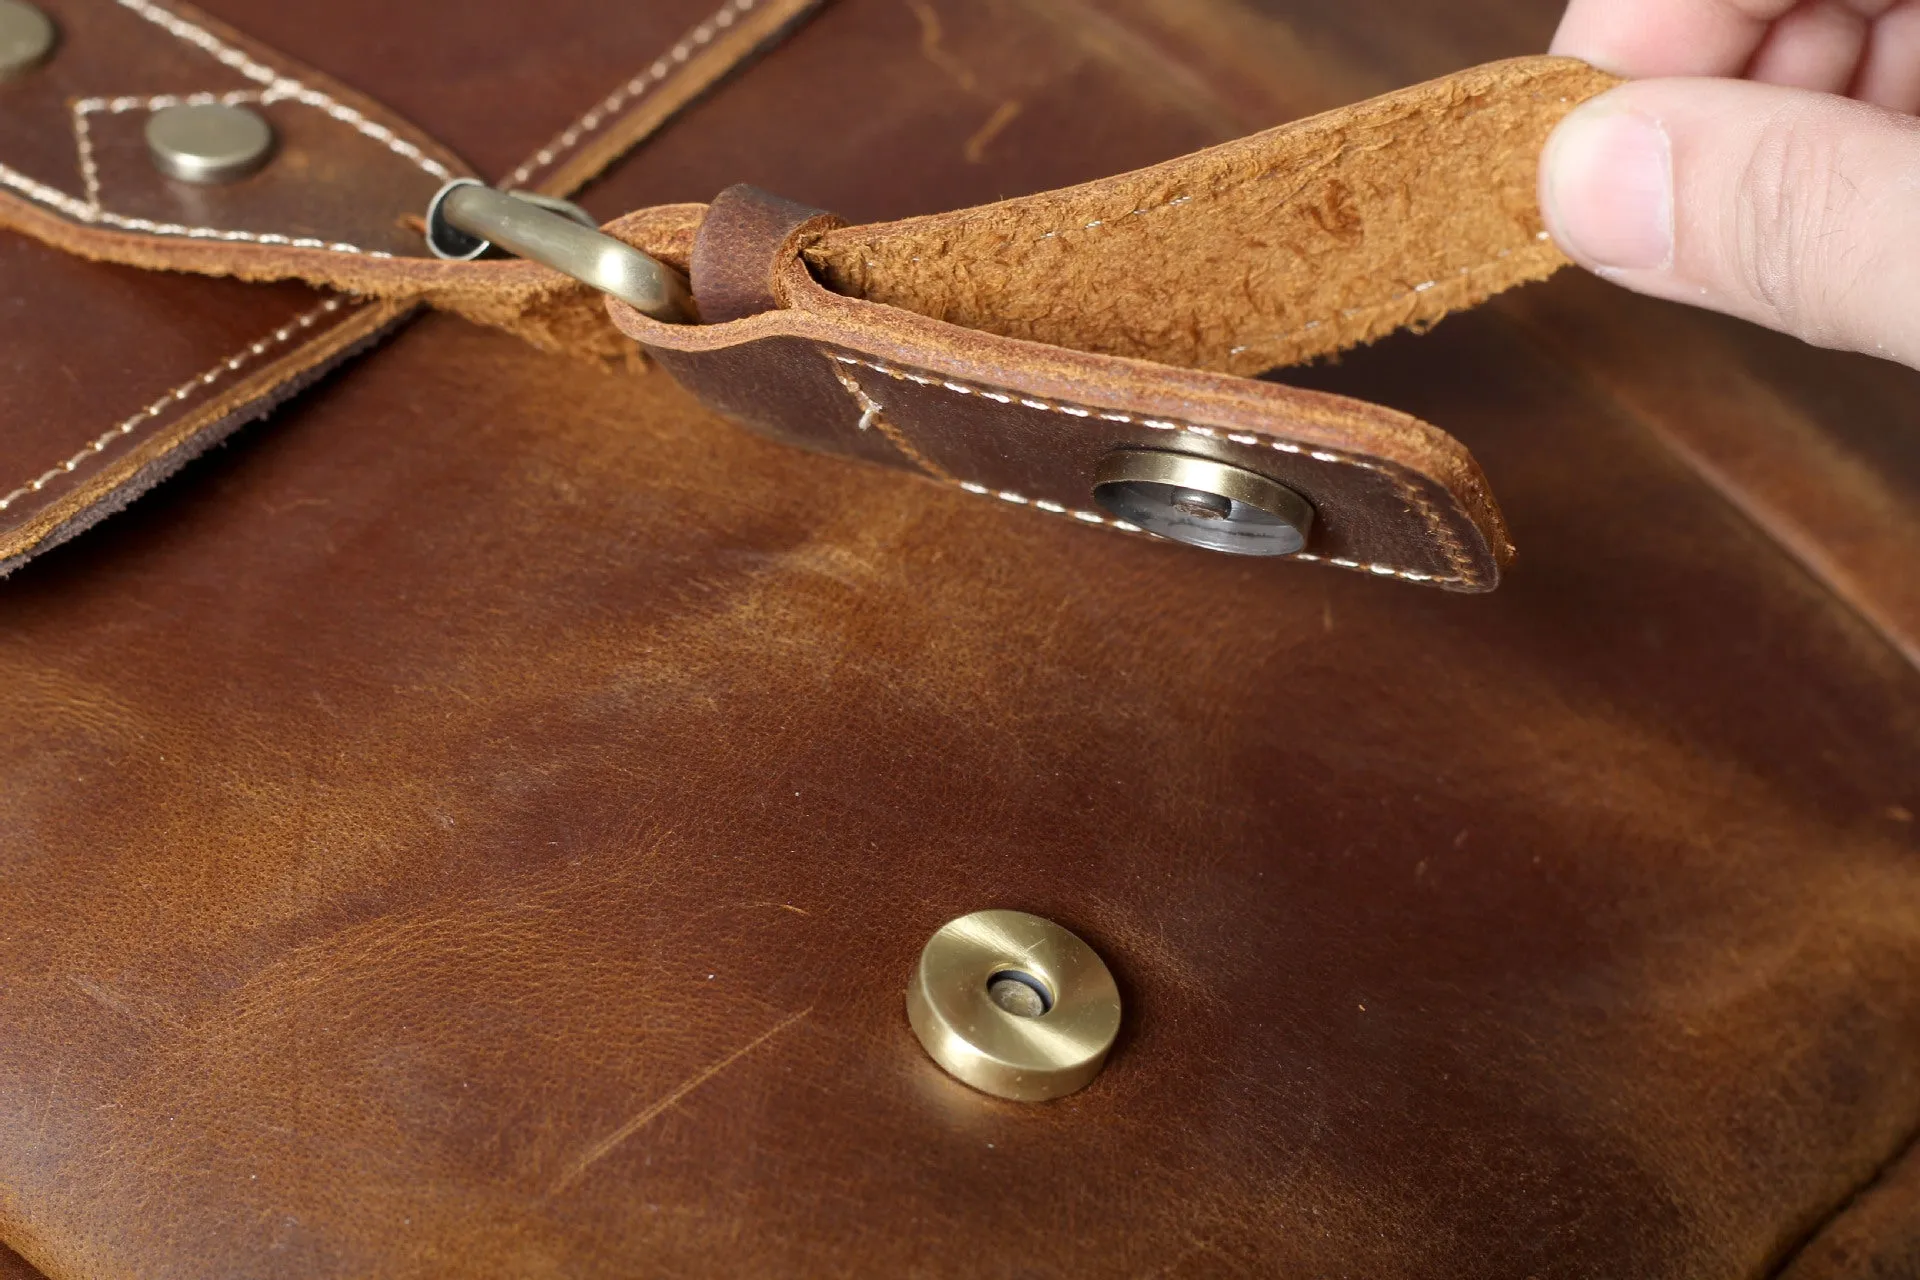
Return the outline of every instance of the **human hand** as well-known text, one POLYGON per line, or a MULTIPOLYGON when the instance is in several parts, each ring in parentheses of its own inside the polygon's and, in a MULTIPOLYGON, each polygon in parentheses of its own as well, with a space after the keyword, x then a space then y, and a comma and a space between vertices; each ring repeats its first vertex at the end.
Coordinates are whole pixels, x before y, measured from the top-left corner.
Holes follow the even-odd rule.
POLYGON ((1548 228, 1569 257, 1629 289, 1739 315, 1821 345, 1874 353, 1920 368, 1920 120, 1920 0, 1571 0, 1552 49, 1636 80, 1577 108, 1552 136, 1543 157, 1540 192, 1548 228))

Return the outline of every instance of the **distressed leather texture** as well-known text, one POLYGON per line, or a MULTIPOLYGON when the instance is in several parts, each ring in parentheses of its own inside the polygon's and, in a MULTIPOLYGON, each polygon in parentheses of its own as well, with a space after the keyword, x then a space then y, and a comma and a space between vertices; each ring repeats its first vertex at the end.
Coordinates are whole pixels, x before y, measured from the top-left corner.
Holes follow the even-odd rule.
MULTIPOLYGON (((0 226, 12 226, 71 254, 137 266, 287 284, 246 290, 162 277, 148 301, 116 304, 119 277, 25 267, 3 303, 26 329, 35 315, 49 331, 23 333, 3 354, 11 412, 0 429, 0 575, 91 526, 396 325, 422 293, 377 299, 355 286, 369 269, 440 280, 446 267, 427 256, 416 219, 442 181, 476 172, 389 109, 194 8, 133 0, 53 0, 46 8, 60 29, 59 55, 31 74, 0 85, 0 226), (148 159, 141 130, 153 109, 200 100, 232 101, 262 112, 276 129, 279 160, 244 182, 210 189, 161 179, 148 159), (64 386, 41 399, 32 371, 50 358, 66 362, 76 384, 101 375, 88 357, 129 380, 132 394, 104 419, 82 412, 64 386), (348 286, 353 296, 297 287, 305 262, 312 281, 348 286), (211 325, 178 324, 181 311, 205 308, 211 325), (139 348, 144 356, 122 375, 122 351, 139 348), (68 306, 65 298, 92 291, 100 300, 68 306), (69 326, 108 326, 79 339, 69 326)), ((559 73, 536 61, 494 67, 563 95, 619 57, 626 73, 564 128, 540 134, 567 107, 495 127, 487 141, 522 139, 531 152, 498 180, 560 195, 596 174, 612 154, 653 130, 812 7, 812 0, 672 0, 602 35, 592 59, 571 48, 559 73)), ((577 317, 577 291, 505 269, 521 333, 549 347, 579 344, 578 330, 605 333, 605 322, 577 317)), ((401 46, 448 45, 448 31, 521 49, 524 15, 463 13, 453 20, 428 5, 398 27, 388 14, 360 20, 357 31, 383 30, 401 46)), ((474 92, 450 81, 438 87, 475 111, 474 92)), ((0 253, 34 254, 14 236, 0 253)))
MULTIPOLYGON (((16 571, 0 601, 0 1238, 43 1276, 921 1275, 1852 1276, 1912 1274, 1905 1153, 1920 1122, 1920 678, 1883 624, 1901 542, 1827 543, 1813 518, 1784 538, 1735 458, 1712 462, 1733 418, 1676 448, 1677 363, 1738 390, 1747 456, 1832 460, 1798 476, 1808 510, 1909 490, 1914 376, 1697 316, 1658 330, 1670 310, 1566 276, 1285 379, 1446 424, 1486 465, 1526 554, 1493 596, 1449 596, 1113 536, 741 432, 658 372, 605 375, 445 314, 422 318, 99 528, 16 571), (1042 1107, 993 1101, 941 1075, 906 1028, 903 987, 924 938, 952 915, 996 905, 1046 914, 1094 944, 1120 979, 1128 1018, 1108 1067, 1087 1091, 1042 1107), (1612 359, 1593 333, 1664 334, 1673 362, 1612 359)), ((1554 4, 1041 4, 839 0, 581 194, 596 215, 707 200, 741 180, 867 224, 1089 182, 1546 42, 1554 4)), ((657 51, 610 70, 608 6, 546 6, 537 24, 476 5, 471 33, 434 7, 222 3, 216 16, 411 117, 493 176, 541 146, 657 51), (472 51, 485 36, 534 90, 504 109, 472 51), (481 154, 490 111, 523 133, 481 154)), ((231 351, 251 312, 307 293, 84 261, 4 235, 6 398, 65 420, 116 421, 162 390, 231 351), (142 308, 168 319, 141 348, 91 341, 142 308)))
MULTIPOLYGON (((1571 106, 1616 82, 1574 60, 1533 57, 1482 67, 1120 177, 959 213, 858 229, 815 209, 788 228, 778 213, 803 207, 733 187, 691 229, 660 208, 627 216, 608 229, 671 263, 693 233, 692 271, 703 324, 683 334, 618 308, 614 320, 713 407, 782 438, 856 456, 896 458, 940 482, 1094 525, 1141 532, 1090 509, 1095 466, 1116 446, 1170 447, 1209 455, 1278 478, 1314 505, 1317 531, 1300 559, 1468 592, 1493 589, 1513 547, 1477 464, 1445 433, 1377 407, 1180 373, 1179 368, 1257 370, 1328 354, 1403 326, 1420 326, 1566 264, 1541 227, 1533 190, 1536 159, 1549 129, 1571 106), (761 334, 720 325, 782 307, 792 325, 835 305, 808 272, 851 297, 882 305, 840 310, 826 333, 761 334), (856 406, 858 431, 887 441, 876 450, 840 428, 845 406, 821 374, 823 363, 856 406), (867 370, 909 385, 880 397, 860 382, 867 370), (915 409, 913 385, 935 390, 934 404, 915 409)), ((289 276, 394 303, 424 300, 517 332, 545 349, 571 349, 617 363, 631 354, 595 317, 598 295, 533 264, 448 263, 280 236, 230 236, 202 262, 142 241, 80 233, 90 256, 275 280, 289 276)), ((266 97, 303 92, 296 80, 272 80, 266 97)))

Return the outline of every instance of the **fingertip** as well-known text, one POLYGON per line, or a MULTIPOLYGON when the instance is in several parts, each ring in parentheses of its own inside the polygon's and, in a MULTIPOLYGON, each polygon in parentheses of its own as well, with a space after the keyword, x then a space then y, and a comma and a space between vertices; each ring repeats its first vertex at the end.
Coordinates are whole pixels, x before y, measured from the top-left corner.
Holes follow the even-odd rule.
POLYGON ((1543 151, 1539 183, 1540 202, 1547 229, 1564 252, 1587 267, 1604 272, 1664 270, 1672 265, 1674 249, 1674 193, 1671 140, 1659 119, 1634 109, 1625 99, 1608 93, 1577 108, 1555 129, 1543 151))
POLYGON ((1770 19, 1759 14, 1791 8, 1792 0, 1757 0, 1757 5, 1727 3, 1718 0, 1572 0, 1550 41, 1550 53, 1582 59, 1598 69, 1627 78, 1737 75, 1759 47, 1768 30, 1770 19))

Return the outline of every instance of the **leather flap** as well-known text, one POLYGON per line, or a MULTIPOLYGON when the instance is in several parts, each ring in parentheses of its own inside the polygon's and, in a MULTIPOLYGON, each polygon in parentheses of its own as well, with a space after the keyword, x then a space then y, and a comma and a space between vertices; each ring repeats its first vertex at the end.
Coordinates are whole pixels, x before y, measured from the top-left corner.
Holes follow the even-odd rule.
MULTIPOLYGON (((1088 525, 1144 536, 1138 528, 1103 514, 1091 499, 1094 470, 1111 449, 1128 446, 1196 453, 1267 475, 1303 495, 1317 512, 1308 548, 1292 558, 1462 591, 1492 590, 1513 548, 1479 467, 1460 444, 1438 429, 1381 406, 1272 383, 1086 353, 969 330, 895 308, 831 293, 812 278, 794 246, 773 291, 786 305, 720 324, 668 325, 609 299, 612 319, 708 406, 782 441, 912 471, 974 494, 1088 525)), ((663 258, 690 239, 690 226, 671 237, 657 221, 663 258)))

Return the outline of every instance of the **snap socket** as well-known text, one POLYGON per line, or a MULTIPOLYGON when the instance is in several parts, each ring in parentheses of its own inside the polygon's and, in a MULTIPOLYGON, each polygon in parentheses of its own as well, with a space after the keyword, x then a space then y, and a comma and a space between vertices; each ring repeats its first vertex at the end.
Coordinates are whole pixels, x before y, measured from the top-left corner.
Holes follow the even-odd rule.
POLYGON ((1105 457, 1095 473, 1094 499, 1111 515, 1166 538, 1215 551, 1244 555, 1277 556, 1294 554, 1304 549, 1315 512, 1303 497, 1275 481, 1245 469, 1193 455, 1151 450, 1119 449, 1105 457))
POLYGON ((158 170, 176 179, 194 184, 224 184, 255 173, 267 160, 275 143, 272 128, 262 116, 243 106, 218 102, 171 106, 155 112, 147 120, 145 135, 151 157, 158 170))
POLYGON ((57 33, 54 24, 39 8, 22 0, 0 0, 0 82, 27 72, 45 60, 56 43, 57 33))
POLYGON ((1117 986, 1103 961, 1084 941, 1052 921, 1019 911, 989 910, 965 915, 942 926, 924 946, 907 992, 908 1019, 919 1041, 936 1063, 960 1081, 994 1096, 1019 1101, 1040 1101, 1064 1096, 1088 1085, 1101 1069, 1120 1026, 1121 1006, 1117 986))

